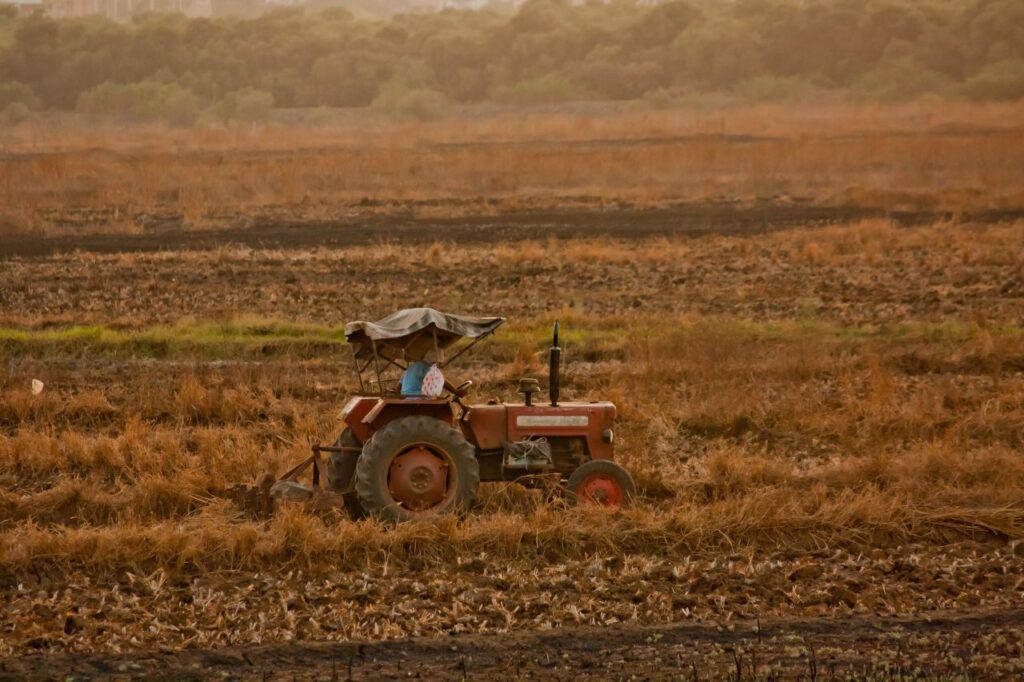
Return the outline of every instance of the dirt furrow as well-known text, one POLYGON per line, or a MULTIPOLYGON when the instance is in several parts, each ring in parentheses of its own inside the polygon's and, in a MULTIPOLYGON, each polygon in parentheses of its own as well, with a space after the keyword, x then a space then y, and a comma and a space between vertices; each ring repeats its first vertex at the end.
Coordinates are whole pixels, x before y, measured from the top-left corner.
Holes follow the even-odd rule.
POLYGON ((331 679, 392 679, 397 678, 464 679, 545 677, 670 679, 730 676, 746 679, 842 676, 867 677, 970 674, 976 665, 987 665, 986 673, 1019 674, 1022 665, 1020 644, 1024 631, 1024 609, 996 611, 986 610, 924 614, 907 617, 875 617, 779 619, 713 623, 677 623, 651 627, 628 626, 562 628, 558 630, 395 640, 375 643, 299 642, 250 647, 144 651, 120 655, 64 654, 19 656, 0 663, 0 680, 28 677, 154 676, 179 679, 221 677, 293 677, 331 679))

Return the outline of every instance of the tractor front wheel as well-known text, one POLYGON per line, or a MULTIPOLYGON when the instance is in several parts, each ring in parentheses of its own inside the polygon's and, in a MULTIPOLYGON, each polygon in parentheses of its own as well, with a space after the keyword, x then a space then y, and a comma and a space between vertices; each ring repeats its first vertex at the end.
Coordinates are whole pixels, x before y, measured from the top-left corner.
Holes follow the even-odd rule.
POLYGON ((636 493, 635 483, 629 473, 619 465, 609 460, 591 460, 583 464, 571 473, 566 486, 569 501, 574 505, 593 504, 610 507, 627 507, 636 493))
POLYGON ((457 429, 436 418, 420 416, 411 416, 393 420, 377 431, 365 444, 355 470, 356 490, 360 504, 367 513, 393 522, 460 511, 468 507, 475 498, 479 484, 479 466, 474 449, 457 429))

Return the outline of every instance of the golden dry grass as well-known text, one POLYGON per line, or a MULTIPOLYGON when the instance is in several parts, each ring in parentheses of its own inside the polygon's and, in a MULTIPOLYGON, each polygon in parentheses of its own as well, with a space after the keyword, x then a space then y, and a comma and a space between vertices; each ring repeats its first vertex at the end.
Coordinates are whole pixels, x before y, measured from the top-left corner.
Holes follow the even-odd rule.
POLYGON ((1024 203, 1019 185, 1024 132, 1010 122, 1020 120, 1020 104, 976 105, 934 103, 900 107, 826 106, 805 110, 764 107, 711 113, 677 112, 620 113, 601 117, 559 114, 455 120, 407 126, 360 119, 333 129, 268 128, 257 131, 89 130, 32 129, 6 134, 7 155, 0 159, 0 197, 5 231, 54 234, 85 230, 113 233, 139 232, 162 219, 189 230, 234 226, 256 220, 340 222, 377 215, 443 217, 500 213, 516 210, 719 201, 799 201, 867 207, 959 211, 1018 208, 1024 203))
MULTIPOLYGON (((1021 582, 1015 552, 1024 536, 1024 462, 1024 375, 1003 367, 1024 357, 1024 337, 1019 330, 921 328, 891 335, 797 323, 760 325, 735 319, 631 315, 612 321, 565 312, 566 394, 577 398, 612 398, 620 407, 618 459, 634 473, 642 494, 634 508, 623 511, 563 508, 513 484, 484 486, 479 506, 466 516, 390 526, 291 508, 266 523, 249 522, 222 495, 226 485, 283 469, 304 455, 306 441, 333 438, 337 407, 354 386, 341 363, 305 350, 292 358, 237 363, 109 361, 54 365, 50 349, 28 346, 0 377, 0 583, 11 597, 0 642, 3 654, 35 648, 112 651, 161 646, 248 644, 294 638, 377 638, 589 624, 784 615, 843 615, 1009 606, 1021 582), (41 395, 31 396, 28 381, 43 374, 48 384, 41 395), (82 625, 68 635, 65 620, 82 625)), ((541 373, 544 319, 520 321, 459 373, 482 382, 477 397, 513 397, 515 376, 541 373)))
MULTIPOLYGON (((1024 532, 1024 224, 951 221, 915 227, 876 219, 754 235, 630 239, 627 230, 606 238, 458 244, 441 238, 425 247, 391 243, 313 250, 251 248, 5 258, 0 263, 0 587, 12 606, 0 619, 0 655, 38 647, 111 650, 135 646, 248 643, 283 637, 360 638, 736 615, 889 613, 1011 604, 1019 593, 1024 532), (554 318, 563 322, 564 389, 571 398, 612 400, 619 406, 618 455, 641 486, 637 505, 626 511, 570 510, 515 485, 485 486, 478 507, 463 518, 389 526, 290 509, 266 524, 246 520, 224 498, 225 487, 285 468, 337 432, 336 410, 356 388, 338 325, 417 304, 513 318, 456 376, 478 381, 477 399, 513 399, 517 377, 542 374, 546 337, 554 318), (66 614, 87 613, 96 624, 72 634, 63 631, 66 614), (152 629, 138 628, 138 609, 152 616, 152 629)), ((243 213, 268 207, 306 219, 301 200, 277 180, 290 173, 326 206, 355 200, 362 192, 387 199, 504 195, 489 211, 589 191, 647 201, 689 199, 687 182, 718 182, 735 198, 756 197, 773 172, 825 202, 857 181, 892 209, 894 186, 966 208, 1016 203, 1020 132, 1005 123, 1006 108, 844 110, 828 121, 822 112, 732 112, 724 132, 772 133, 782 140, 751 143, 704 138, 637 146, 581 143, 560 157, 557 145, 521 140, 529 134, 578 138, 684 134, 712 121, 673 124, 672 113, 582 123, 555 118, 523 122, 515 144, 501 146, 486 121, 457 132, 450 124, 370 132, 357 155, 338 147, 282 152, 333 131, 200 132, 134 131, 110 153, 90 151, 89 138, 35 141, 67 149, 54 156, 16 153, 2 161, 7 196, 53 230, 46 208, 130 206, 125 215, 173 204, 201 185, 196 216, 214 205, 243 213), (416 158, 451 166, 441 180, 416 158), (480 186, 480 165, 494 169, 495 185, 480 186), (954 131, 970 114, 979 120, 964 135, 954 131), (183 189, 176 199, 161 194, 163 182, 183 189), (429 145, 462 140, 469 148, 429 145)))
MULTIPOLYGON (((29 354, 2 377, 0 460, 5 515, 0 566, 15 571, 42 566, 264 568, 283 562, 304 566, 369 566, 383 557, 441 562, 480 552, 508 560, 538 555, 547 561, 580 559, 595 551, 684 556, 730 548, 886 546, 911 540, 941 543, 957 537, 1019 538, 1022 534, 1024 466, 1015 452, 1024 442, 1024 378, 1002 367, 1024 357, 1024 335, 975 328, 952 340, 926 328, 901 338, 796 326, 755 326, 721 319, 628 317, 626 330, 569 313, 567 391, 579 397, 615 399, 622 415, 620 457, 635 475, 645 495, 636 510, 611 515, 560 511, 512 490, 487 491, 482 510, 466 519, 386 528, 372 522, 351 524, 294 513, 266 526, 247 522, 218 497, 232 482, 255 479, 264 469, 280 471, 302 455, 307 438, 325 440, 333 436, 332 414, 353 385, 335 364, 313 359, 223 366, 169 364, 113 366, 95 389, 81 370, 49 368, 45 393, 32 397, 27 380, 43 367, 29 354), (949 369, 925 374, 910 359, 949 369)), ((517 373, 539 371, 539 342, 527 343, 525 358, 515 349, 524 330, 513 330, 491 350, 496 365, 472 364, 462 372, 483 382, 480 394, 510 397, 517 373)))

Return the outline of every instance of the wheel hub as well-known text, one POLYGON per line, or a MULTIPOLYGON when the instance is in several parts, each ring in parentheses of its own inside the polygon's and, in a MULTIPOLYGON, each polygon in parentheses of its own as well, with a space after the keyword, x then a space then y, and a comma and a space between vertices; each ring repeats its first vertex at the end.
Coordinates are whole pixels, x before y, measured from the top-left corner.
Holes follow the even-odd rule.
POLYGON ((416 511, 426 510, 442 502, 446 496, 448 485, 448 466, 444 460, 426 447, 416 446, 397 455, 390 465, 388 485, 391 496, 405 508, 416 511))
POLYGON ((580 502, 596 504, 603 506, 614 507, 622 506, 625 499, 625 493, 619 484, 609 476, 601 474, 595 474, 585 479, 580 486, 577 494, 580 502))

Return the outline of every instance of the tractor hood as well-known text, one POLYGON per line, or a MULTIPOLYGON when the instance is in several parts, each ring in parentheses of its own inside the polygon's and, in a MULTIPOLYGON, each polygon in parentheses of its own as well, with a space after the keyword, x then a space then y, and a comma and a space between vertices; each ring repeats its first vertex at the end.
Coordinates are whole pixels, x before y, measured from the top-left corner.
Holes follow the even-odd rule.
POLYGON ((373 358, 374 346, 379 355, 396 359, 405 357, 419 359, 429 350, 435 348, 435 337, 437 348, 447 348, 462 338, 478 339, 491 333, 506 320, 501 317, 476 317, 444 313, 431 308, 412 308, 398 311, 376 322, 356 321, 346 324, 345 333, 347 341, 354 346, 357 358, 373 358))

